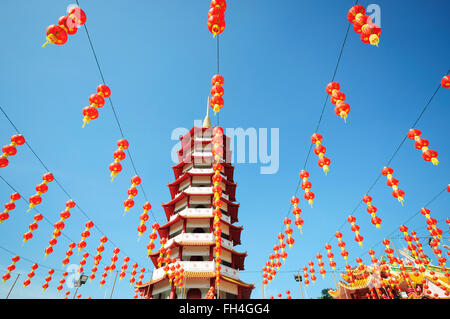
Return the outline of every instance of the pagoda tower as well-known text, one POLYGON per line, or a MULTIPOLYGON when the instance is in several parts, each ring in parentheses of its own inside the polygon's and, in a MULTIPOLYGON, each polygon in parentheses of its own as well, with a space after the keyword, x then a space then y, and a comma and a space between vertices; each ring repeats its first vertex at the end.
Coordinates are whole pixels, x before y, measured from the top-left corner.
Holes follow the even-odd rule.
POLYGON ((234 167, 230 164, 231 154, 229 137, 223 135, 222 179, 220 185, 223 191, 220 198, 222 203, 220 221, 221 234, 219 239, 221 248, 220 258, 217 264, 215 250, 216 240, 214 232, 214 198, 212 178, 214 174, 212 148, 213 129, 207 113, 201 128, 194 126, 187 134, 181 137, 181 148, 178 152, 178 164, 172 167, 175 179, 172 183, 168 184, 171 200, 162 205, 168 222, 158 228, 159 238, 168 240, 164 246, 165 251, 170 249, 170 263, 161 262, 161 251, 155 250, 149 256, 155 268, 150 281, 137 287, 144 294, 144 298, 155 299, 203 299, 213 291, 216 299, 249 299, 254 285, 245 283, 239 279, 239 271, 244 269, 244 262, 247 254, 235 250, 235 246, 241 244, 241 234, 243 227, 234 225, 238 220, 238 212, 239 204, 235 202, 236 185, 233 178, 234 167), (183 282, 181 287, 177 287, 170 275, 169 266, 173 269, 174 264, 183 269, 183 282), (218 273, 216 267, 220 264, 218 273), (217 285, 216 278, 220 278, 217 285))

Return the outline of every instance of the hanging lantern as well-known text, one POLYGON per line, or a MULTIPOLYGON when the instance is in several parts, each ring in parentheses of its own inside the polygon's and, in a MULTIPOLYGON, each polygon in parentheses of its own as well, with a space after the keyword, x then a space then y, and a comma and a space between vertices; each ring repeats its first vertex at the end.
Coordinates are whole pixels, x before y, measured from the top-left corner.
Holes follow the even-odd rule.
POLYGON ((361 5, 354 5, 349 11, 347 15, 347 18, 350 23, 355 23, 356 17, 357 14, 361 14, 364 15, 365 13, 365 8, 361 5))
POLYGON ((42 201, 41 195, 47 192, 49 187, 46 185, 54 180, 54 178, 53 174, 49 172, 50 173, 47 173, 42 176, 43 182, 43 183, 37 185, 35 189, 37 193, 29 198, 29 209, 26 211, 28 212, 32 209, 37 205, 39 205, 42 201))
POLYGON ((434 253, 435 254, 439 264, 442 267, 446 267, 446 258, 442 256, 442 250, 437 247, 440 245, 439 240, 438 240, 435 238, 430 241, 430 245, 434 253))
POLYGON ((147 226, 146 228, 145 223, 149 218, 148 211, 150 211, 152 207, 150 203, 148 202, 146 202, 143 206, 144 211, 140 216, 140 224, 137 229, 138 231, 138 241, 139 241, 144 232, 147 230, 147 226))
POLYGON ((422 151, 422 156, 425 161, 431 161, 433 165, 438 165, 439 162, 437 158, 438 154, 437 152, 428 148, 429 144, 429 141, 425 139, 421 138, 421 131, 417 129, 411 129, 408 133, 408 138, 415 141, 415 144, 414 144, 416 148, 422 151))
POLYGON ((313 267, 314 265, 315 264, 311 261, 309 261, 309 267, 310 265, 309 271, 311 275, 311 277, 310 277, 313 283, 314 285, 317 278, 315 275, 315 271, 313 267))
POLYGON ((26 279, 23 283, 23 288, 24 288, 30 285, 31 281, 31 280, 35 275, 35 270, 38 269, 38 265, 37 264, 33 264, 31 267, 32 271, 27 274, 28 279, 26 279))
POLYGON ((68 272, 63 272, 62 274, 63 278, 59 281, 59 285, 57 287, 57 291, 60 292, 63 288, 63 284, 66 282, 65 277, 69 276, 68 275, 68 272))
POLYGON ((326 245, 325 243, 325 248, 327 251, 327 256, 329 259, 329 264, 332 269, 335 270, 336 264, 336 262, 332 259, 334 258, 334 254, 331 251, 331 245, 327 243, 326 245))
POLYGON ((48 43, 52 43, 58 45, 62 45, 66 43, 68 38, 68 34, 72 35, 76 33, 79 26, 83 25, 86 21, 86 14, 82 9, 77 6, 71 6, 68 10, 68 15, 60 17, 58 21, 58 25, 51 25, 47 28, 46 32, 47 36, 47 41, 41 46, 45 48, 48 43))
POLYGON ((314 153, 319 156, 318 164, 323 170, 326 175, 329 170, 330 160, 330 159, 324 156, 326 149, 321 143, 323 139, 322 135, 318 133, 314 133, 311 138, 311 142, 317 146, 314 149, 314 153))
POLYGON ((7 145, 3 146, 2 151, 3 152, 1 156, 0 157, 0 168, 8 166, 9 162, 8 158, 9 156, 13 156, 17 154, 17 151, 16 146, 25 144, 25 139, 22 135, 18 134, 19 135, 15 135, 11 136, 11 143, 7 145))
POLYGON ((304 282, 307 288, 309 284, 309 279, 308 281, 309 276, 307 270, 308 272, 308 268, 305 265, 303 268, 303 274, 304 282))
POLYGON ((78 244, 78 251, 81 252, 87 245, 85 241, 89 236, 90 238, 90 234, 89 230, 94 227, 94 223, 92 221, 88 221, 85 225, 86 228, 85 229, 81 234, 81 240, 78 244))
POLYGON ((77 33, 78 29, 77 25, 70 19, 68 19, 68 16, 63 16, 58 19, 58 25, 69 35, 73 35, 77 33))
POLYGON ((140 285, 138 286, 142 285, 142 280, 144 277, 144 273, 146 270, 143 266, 140 270, 139 281, 138 280, 137 285, 140 285))
POLYGON ((396 179, 392 177, 393 171, 393 169, 389 167, 384 167, 381 172, 383 176, 387 176, 387 185, 391 187, 392 187, 393 191, 392 193, 393 197, 397 198, 399 202, 403 205, 405 192, 402 190, 398 188, 399 181, 396 179))
POLYGON ((386 247, 384 251, 385 251, 390 262, 393 266, 396 266, 397 262, 397 260, 394 256, 393 254, 394 250, 390 247, 390 241, 386 239, 383 239, 382 243, 386 247))
POLYGON ((77 272, 81 274, 84 270, 83 267, 86 263, 86 260, 89 256, 89 252, 88 254, 87 252, 83 254, 83 257, 81 261, 80 260, 80 265, 77 271, 77 272))
POLYGON ((450 75, 447 75, 443 77, 441 81, 441 86, 444 88, 448 88, 446 89, 450 88, 450 75))
POLYGON ((340 233, 339 231, 335 233, 335 236, 338 240, 338 245, 341 249, 341 255, 345 260, 347 262, 348 255, 348 251, 345 250, 346 243, 342 240, 342 233, 340 233))
POLYGON ((310 190, 312 186, 311 182, 308 181, 309 175, 309 174, 306 170, 302 170, 299 175, 302 180, 302 184, 301 185, 302 189, 305 191, 304 198, 308 201, 312 208, 313 202, 313 200, 315 196, 313 192, 310 191, 310 190))
MULTIPOLYGON (((299 202, 299 199, 295 196, 294 195, 291 199, 291 203, 294 207, 292 211, 292 212, 295 216, 296 217, 294 222, 297 226, 299 228, 301 235, 302 233, 302 227, 304 223, 303 219, 300 218, 300 215, 302 211, 298 206, 299 202)), ((292 231, 290 230, 289 231, 292 235, 292 231)))
POLYGON ((105 104, 105 98, 107 98, 111 95, 111 91, 109 87, 104 84, 97 85, 97 93, 90 95, 88 100, 90 105, 83 108, 82 115, 83 113, 83 123, 82 128, 84 128, 86 124, 90 123, 90 121, 98 118, 99 113, 98 109, 102 108, 105 104))
POLYGON ((324 267, 324 262, 322 260, 322 256, 319 252, 316 256, 316 257, 318 260, 318 265, 320 268, 319 272, 322 276, 324 280, 326 272, 325 270, 324 267))
POLYGON ((113 156, 114 158, 114 162, 109 165, 109 169, 111 172, 111 183, 120 171, 121 173, 122 167, 120 163, 120 162, 125 159, 126 156, 124 150, 128 148, 129 144, 127 140, 126 139, 122 139, 117 142, 118 149, 114 152, 113 156))
POLYGON ((224 16, 226 9, 227 5, 225 0, 212 0, 211 2, 210 9, 208 12, 208 19, 207 23, 208 29, 213 35, 213 37, 223 32, 225 27, 225 21, 224 16))
POLYGON ((440 239, 442 238, 443 231, 436 226, 437 222, 437 220, 431 217, 430 214, 430 210, 426 208, 422 208, 420 211, 420 213, 426 217, 427 221, 426 220, 428 227, 430 227, 429 231, 431 236, 439 243, 440 243, 440 239))
POLYGON ((109 266, 105 266, 104 269, 104 271, 102 275, 102 280, 100 282, 100 287, 101 287, 106 283, 105 278, 108 276, 109 266))
POLYGON ((292 228, 290 228, 291 221, 287 216, 283 221, 283 222, 285 225, 285 232, 288 237, 286 240, 286 242, 289 246, 291 249, 294 242, 293 238, 291 237, 293 232, 292 228))
MULTIPOLYGON (((330 99, 331 103, 335 105, 335 109, 334 110, 336 115, 337 115, 344 119, 345 123, 349 112, 350 112, 350 106, 346 103, 344 102, 346 97, 344 93, 340 91, 340 84, 337 82, 330 82, 326 87, 326 92, 330 95, 330 99)), ((316 155, 318 155, 318 154, 315 149, 316 155)))
POLYGON ((43 218, 43 216, 39 213, 34 216, 34 222, 30 224, 29 223, 28 229, 29 227, 29 231, 23 234, 23 243, 25 243, 33 237, 33 233, 38 227, 38 222, 42 220, 43 218))
POLYGON ((15 209, 16 207, 15 203, 13 203, 21 198, 21 197, 19 193, 14 193, 10 195, 10 201, 4 205, 5 209, 1 214, 0 212, 0 223, 1 223, 6 220, 9 219, 9 212, 15 209))
POLYGON ((71 209, 75 207, 76 203, 72 200, 70 200, 65 203, 66 208, 64 211, 60 213, 60 220, 56 223, 54 225, 54 229, 52 238, 49 242, 49 246, 45 249, 45 257, 46 257, 53 252, 53 248, 52 247, 57 244, 57 238, 61 235, 61 231, 65 226, 65 220, 69 218, 71 216, 70 211, 71 209))
POLYGON ((353 28, 355 32, 361 34, 361 40, 366 43, 378 46, 380 34, 381 34, 381 28, 378 26, 372 23, 372 19, 367 15, 365 13, 365 8, 361 5, 354 5, 349 11, 347 15, 348 21, 353 24, 353 28))
POLYGON ((371 23, 367 23, 363 25, 362 24, 361 31, 362 29, 361 36, 361 41, 367 44, 369 44, 374 45, 378 47, 380 35, 381 35, 381 29, 378 25, 371 23))
POLYGON ((50 269, 48 272, 49 276, 48 275, 45 279, 45 282, 42 287, 44 292, 49 286, 49 284, 52 279, 52 275, 54 274, 54 269, 50 269))
POLYGON ((127 255, 124 259, 123 264, 121 267, 122 270, 120 274, 119 275, 119 280, 121 280, 125 277, 126 273, 125 272, 128 267, 127 263, 131 260, 130 259, 127 255))
POLYGON ((224 105, 223 95, 224 93, 223 87, 222 87, 224 83, 224 78, 219 74, 217 74, 213 76, 211 81, 213 86, 211 90, 211 94, 212 96, 209 102, 211 107, 214 111, 215 116, 216 115, 224 105))
POLYGON ((69 245, 69 249, 66 252, 66 258, 64 258, 62 262, 63 266, 63 267, 69 263, 70 262, 70 258, 73 254, 73 250, 76 246, 77 245, 73 242, 72 241, 69 245))
POLYGON ((117 255, 120 253, 120 249, 119 248, 115 248, 113 251, 113 256, 111 258, 111 265, 109 267, 110 272, 111 272, 116 269, 116 267, 115 263, 116 263, 118 259, 117 255))
POLYGON ((97 253, 94 257, 94 265, 95 265, 91 270, 90 280, 91 282, 94 278, 95 280, 95 274, 97 271, 98 270, 97 267, 102 259, 102 257, 101 255, 105 248, 104 245, 108 240, 109 239, 105 236, 104 236, 100 238, 100 245, 96 247, 97 253))
POLYGON ((134 206, 134 202, 133 198, 138 194, 138 191, 136 187, 137 186, 141 184, 141 180, 139 176, 135 176, 131 178, 131 186, 128 190, 128 197, 124 202, 125 209, 125 213, 129 211, 129 209, 133 207, 134 206))
POLYGON ((5 282, 10 279, 11 275, 10 276, 10 272, 14 271, 16 267, 15 268, 15 264, 19 261, 20 261, 20 257, 19 256, 15 256, 12 258, 12 262, 7 268, 7 272, 2 276, 3 282, 5 282))
POLYGON ((159 225, 158 223, 154 223, 152 226, 152 232, 149 236, 150 240, 149 244, 147 246, 148 251, 147 253, 147 257, 149 257, 152 251, 155 247, 154 241, 157 237, 157 232, 159 229, 159 225))
POLYGON ((353 216, 349 216, 347 220, 351 225, 351 229, 355 234, 355 240, 362 248, 363 244, 363 236, 360 235, 359 231, 360 227, 356 224, 356 218, 353 216))
POLYGON ((368 195, 364 195, 363 198, 363 202, 367 204, 367 211, 371 216, 372 217, 371 220, 372 224, 376 226, 376 228, 380 228, 382 220, 377 216, 376 215, 377 209, 376 207, 372 205, 372 197, 368 195))
POLYGON ((48 43, 50 43, 58 45, 62 45, 66 43, 68 38, 66 31, 60 26, 58 25, 51 25, 47 27, 46 32, 46 38, 47 40, 42 46, 44 49, 48 43))
POLYGON ((215 295, 214 294, 214 288, 212 285, 208 291, 205 297, 205 299, 214 299, 215 295))

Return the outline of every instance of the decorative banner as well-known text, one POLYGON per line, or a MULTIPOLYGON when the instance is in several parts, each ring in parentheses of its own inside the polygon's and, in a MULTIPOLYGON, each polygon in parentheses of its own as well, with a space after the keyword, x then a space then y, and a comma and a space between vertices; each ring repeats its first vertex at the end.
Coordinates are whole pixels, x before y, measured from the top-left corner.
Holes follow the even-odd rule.
POLYGON ((146 233, 147 228, 145 224, 146 220, 147 222, 149 218, 148 211, 150 211, 152 207, 150 203, 148 202, 146 202, 143 206, 144 211, 140 216, 140 224, 137 228, 138 232, 138 242, 145 231, 146 233))
POLYGON ((73 250, 76 246, 77 245, 73 242, 72 241, 69 245, 69 250, 66 251, 66 258, 62 260, 63 266, 63 267, 69 263, 70 262, 70 258, 73 254, 73 250))
POLYGON ((64 279, 68 276, 68 272, 63 272, 62 274, 63 278, 59 281, 60 285, 57 286, 57 291, 59 292, 63 289, 63 285, 66 281, 66 279, 64 279))
POLYGON ((128 267, 127 263, 131 260, 130 259, 127 255, 125 258, 124 256, 124 261, 122 266, 121 267, 122 270, 120 274, 119 275, 119 280, 122 280, 126 275, 125 271, 126 271, 128 267))
POLYGON ((87 246, 86 241, 85 243, 86 238, 90 237, 90 233, 89 230, 94 227, 94 223, 92 221, 88 221, 85 225, 86 228, 85 229, 81 234, 81 240, 78 244, 78 251, 80 252, 87 246))
MULTIPOLYGON (((215 115, 219 112, 224 105, 223 94, 224 94, 224 90, 222 86, 224 85, 224 78, 219 74, 217 74, 213 76, 211 81, 213 86, 211 90, 211 93, 212 97, 209 102, 211 107, 213 110, 215 115)), ((221 139, 221 136, 217 137, 221 139)))
POLYGON ((354 240, 362 247, 363 245, 363 241, 364 237, 359 234, 360 227, 354 222, 356 222, 356 218, 353 216, 349 216, 347 220, 351 225, 351 229, 355 234, 354 240))
POLYGON ((379 42, 379 38, 381 33, 381 28, 377 25, 372 23, 372 19, 367 15, 365 13, 365 8, 361 5, 354 5, 349 11, 347 15, 348 21, 353 24, 353 28, 355 32, 361 34, 361 41, 365 43, 373 45, 378 46, 379 42))
POLYGON ((49 187, 46 185, 54 180, 54 178, 53 174, 49 172, 50 173, 47 173, 42 176, 43 182, 43 183, 37 185, 35 188, 37 192, 36 194, 29 197, 29 209, 26 211, 28 212, 36 206, 40 204, 42 201, 41 195, 47 192, 49 187))
POLYGON ((20 261, 20 257, 19 256, 15 256, 12 258, 12 262, 7 268, 7 273, 2 276, 3 282, 4 282, 10 279, 10 272, 14 271, 16 267, 15 268, 15 264, 19 261, 20 261))
POLYGON ((0 157, 0 169, 9 165, 9 161, 8 158, 9 156, 13 156, 17 154, 17 151, 16 146, 25 144, 25 140, 23 136, 19 134, 20 135, 13 135, 11 138, 11 143, 7 145, 3 146, 2 150, 3 154, 0 157))
POLYGON ((372 224, 376 226, 376 228, 380 228, 382 220, 377 216, 376 215, 377 209, 376 207, 372 205, 372 197, 368 195, 364 195, 363 198, 363 202, 367 204, 367 212, 371 215, 372 219, 371 220, 372 224))
POLYGON ((44 49, 49 42, 56 45, 62 45, 66 43, 68 39, 68 34, 72 35, 76 33, 79 26, 83 25, 86 21, 86 14, 80 7, 76 6, 71 6, 68 10, 68 15, 60 17, 58 21, 58 25, 51 25, 47 27, 46 32, 46 42, 42 46, 44 49))
POLYGON ((389 167, 384 167, 381 172, 383 176, 387 176, 387 185, 393 188, 392 196, 398 199, 398 200, 402 205, 403 206, 405 192, 402 190, 398 188, 399 181, 396 179, 392 177, 393 171, 393 169, 389 167))
POLYGON ((23 243, 25 243, 32 238, 33 238, 33 233, 38 227, 38 222, 42 220, 43 218, 43 216, 39 213, 34 216, 34 222, 32 223, 28 226, 29 230, 29 231, 23 234, 23 243))
POLYGON ((30 273, 28 273, 28 279, 23 282, 23 288, 24 288, 30 285, 31 281, 31 280, 35 275, 35 270, 38 269, 38 265, 37 264, 33 264, 31 267, 31 269, 32 269, 30 273))
POLYGON ((70 211, 70 210, 74 208, 76 204, 73 200, 70 200, 65 203, 66 209, 62 212, 60 214, 60 220, 56 223, 54 225, 55 230, 54 230, 52 239, 49 241, 49 245, 45 250, 45 257, 46 257, 53 252, 53 248, 52 247, 57 244, 57 238, 61 235, 61 231, 65 226, 65 225, 64 221, 70 217, 71 216, 70 211))
POLYGON ((410 129, 408 133, 408 138, 415 141, 414 145, 416 149, 418 149, 422 151, 422 156, 425 161, 431 161, 433 165, 438 165, 439 162, 437 158, 438 154, 437 152, 428 148, 429 144, 429 141, 425 139, 421 138, 421 131, 417 129, 410 129))
POLYGON ((54 274, 54 269, 50 269, 48 273, 50 275, 45 278, 45 282, 42 287, 44 292, 49 286, 49 283, 52 279, 52 275, 54 274))
POLYGON ((97 87, 97 94, 92 94, 89 98, 89 106, 84 107, 82 111, 83 117, 83 123, 82 128, 84 128, 86 124, 90 123, 90 121, 98 118, 99 114, 98 109, 103 107, 105 103, 104 99, 109 97, 111 95, 111 91, 109 87, 104 84, 102 84, 97 87))
POLYGON ((208 12, 208 19, 207 23, 208 29, 213 35, 213 37, 223 32, 225 28, 225 21, 224 16, 226 9, 227 5, 225 0, 212 0, 210 6, 211 7, 209 11, 208 12))
POLYGON ((10 195, 10 201, 4 205, 5 209, 1 214, 0 212, 0 223, 1 223, 6 220, 9 219, 9 212, 15 209, 16 207, 15 203, 13 203, 21 198, 21 197, 19 193, 14 193, 10 195))
POLYGON ((135 176, 131 178, 131 186, 128 190, 127 192, 129 196, 128 197, 124 202, 125 210, 124 216, 127 211, 129 211, 129 209, 133 207, 135 203, 134 202, 133 198, 138 195, 138 191, 136 187, 141 184, 141 180, 139 176, 135 176))
POLYGON ((334 110, 336 115, 337 115, 344 119, 345 123, 349 112, 350 112, 350 106, 345 102, 344 102, 346 97, 344 93, 340 91, 340 84, 337 82, 330 82, 326 87, 326 92, 331 96, 330 99, 331 103, 335 105, 335 109, 334 110))
POLYGON ((326 151, 326 148, 321 144, 323 139, 322 135, 318 133, 314 133, 311 137, 311 142, 317 146, 314 148, 314 152, 319 158, 318 163, 319 167, 323 168, 323 170, 326 175, 328 171, 329 171, 330 159, 325 156, 324 155, 326 151))
POLYGON ((111 172, 111 183, 117 175, 118 173, 122 171, 122 167, 120 163, 120 162, 126 158, 126 153, 123 151, 129 147, 129 142, 125 139, 120 139, 117 143, 118 149, 113 153, 114 161, 114 162, 109 165, 109 169, 111 172))
POLYGON ((312 208, 313 202, 313 200, 315 196, 315 194, 309 190, 313 187, 312 186, 311 182, 308 181, 309 175, 309 174, 306 170, 302 170, 299 174, 299 175, 302 180, 301 188, 305 191, 304 198, 308 201, 312 208))

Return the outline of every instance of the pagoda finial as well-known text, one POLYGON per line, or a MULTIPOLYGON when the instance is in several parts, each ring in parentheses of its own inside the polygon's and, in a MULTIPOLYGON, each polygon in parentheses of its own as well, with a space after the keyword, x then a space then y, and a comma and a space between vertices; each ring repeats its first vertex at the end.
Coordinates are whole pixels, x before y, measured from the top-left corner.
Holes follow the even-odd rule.
POLYGON ((208 95, 207 103, 206 108, 207 106, 207 112, 205 117, 203 121, 203 128, 211 128, 211 122, 209 116, 209 97, 208 95))

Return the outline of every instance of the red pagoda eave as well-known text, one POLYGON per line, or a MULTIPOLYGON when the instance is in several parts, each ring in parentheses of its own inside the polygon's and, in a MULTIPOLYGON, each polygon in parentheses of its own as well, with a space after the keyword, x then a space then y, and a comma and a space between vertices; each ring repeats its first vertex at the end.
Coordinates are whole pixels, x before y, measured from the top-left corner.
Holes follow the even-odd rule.
MULTIPOLYGON (((175 204, 179 201, 187 197, 188 197, 188 203, 189 201, 189 197, 192 196, 214 196, 210 193, 204 194, 188 194, 183 191, 183 192, 179 193, 181 194, 167 203, 163 203, 162 206, 164 209, 168 221, 170 218, 174 213, 175 204)), ((232 223, 238 222, 237 212, 240 205, 241 204, 234 203, 224 198, 221 198, 221 201, 225 202, 227 205, 227 211, 232 223)))
MULTIPOLYGON (((172 166, 172 168, 174 172, 175 179, 178 179, 183 173, 183 166, 189 163, 193 163, 194 156, 192 155, 190 156, 191 160, 190 162, 185 162, 184 159, 177 164, 172 166)), ((220 163, 223 165, 224 169, 224 174, 227 178, 229 181, 233 181, 234 165, 233 167, 230 163, 224 162, 220 163)))
MULTIPOLYGON (((190 139, 190 141, 184 142, 182 146, 177 152, 179 155, 185 153, 184 151, 187 149, 194 149, 192 148, 196 145, 194 144, 208 144, 212 143, 212 138, 207 138, 209 139, 197 140, 190 139)), ((227 146, 229 138, 225 136, 224 135, 223 144, 224 145, 222 145, 224 149, 227 149, 227 146)))
MULTIPOLYGON (((188 217, 180 215, 177 216, 177 217, 167 223, 163 225, 158 229, 159 237, 162 238, 168 238, 169 234, 169 227, 180 220, 185 219, 213 219, 214 217, 213 216, 207 217, 188 217)), ((243 228, 244 227, 234 225, 223 220, 221 220, 222 223, 228 225, 230 228, 230 238, 233 242, 234 246, 242 244, 241 243, 240 239, 243 228)))

